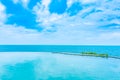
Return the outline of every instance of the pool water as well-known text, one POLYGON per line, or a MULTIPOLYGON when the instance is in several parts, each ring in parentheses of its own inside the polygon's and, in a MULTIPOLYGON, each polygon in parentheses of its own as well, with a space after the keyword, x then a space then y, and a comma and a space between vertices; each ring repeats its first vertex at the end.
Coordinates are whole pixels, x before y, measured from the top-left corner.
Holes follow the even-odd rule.
POLYGON ((120 59, 108 58, 93 57, 81 56, 68 55, 60 54, 54 54, 46 52, 1 52, 0 55, 0 80, 120 80, 120 59))

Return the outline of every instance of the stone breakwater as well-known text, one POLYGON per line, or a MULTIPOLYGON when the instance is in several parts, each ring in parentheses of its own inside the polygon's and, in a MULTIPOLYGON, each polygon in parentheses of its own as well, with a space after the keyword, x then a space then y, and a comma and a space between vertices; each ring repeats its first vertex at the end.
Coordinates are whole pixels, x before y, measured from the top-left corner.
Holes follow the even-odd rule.
POLYGON ((114 56, 106 56, 108 57, 104 56, 98 56, 100 55, 97 56, 93 54, 86 54, 76 53, 72 53, 68 52, 70 53, 66 52, 51 52, 54 54, 61 54, 68 55, 81 56, 85 56, 96 57, 109 58, 111 58, 120 59, 120 57, 114 56))

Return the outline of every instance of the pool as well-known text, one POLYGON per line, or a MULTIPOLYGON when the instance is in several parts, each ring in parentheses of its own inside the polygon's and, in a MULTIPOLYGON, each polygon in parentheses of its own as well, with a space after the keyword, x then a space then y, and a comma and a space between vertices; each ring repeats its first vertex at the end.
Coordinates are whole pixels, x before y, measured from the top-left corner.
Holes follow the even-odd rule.
POLYGON ((93 57, 83 56, 66 55, 62 54, 54 54, 46 52, 1 52, 0 55, 1 59, 0 60, 0 80, 120 80, 120 59, 108 58, 93 57))

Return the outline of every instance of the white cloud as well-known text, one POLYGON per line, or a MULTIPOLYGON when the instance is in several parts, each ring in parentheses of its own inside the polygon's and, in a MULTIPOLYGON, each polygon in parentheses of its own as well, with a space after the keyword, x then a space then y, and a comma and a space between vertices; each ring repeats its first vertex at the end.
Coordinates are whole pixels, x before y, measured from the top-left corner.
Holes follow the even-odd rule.
POLYGON ((69 29, 71 30, 68 30, 69 26, 68 27, 60 28, 59 31, 52 33, 42 31, 44 32, 38 32, 34 30, 26 29, 25 28, 21 26, 11 25, 2 25, 4 26, 0 27, 0 38, 1 36, 0 40, 0 44, 37 44, 35 45, 44 44, 58 44, 79 45, 81 44, 82 45, 96 44, 103 45, 101 44, 106 45, 104 44, 109 45, 118 45, 120 44, 119 42, 120 38, 120 34, 119 30, 118 32, 103 32, 99 31, 99 32, 99 34, 96 34, 97 30, 96 32, 87 31, 82 31, 84 30, 80 31, 78 28, 78 31, 76 27, 76 29, 73 27, 69 29), (95 33, 96 35, 94 35, 95 33))
POLYGON ((73 3, 78 2, 80 2, 82 4, 88 4, 97 2, 99 0, 67 0, 68 9, 73 3))
POLYGON ((31 29, 27 29, 22 26, 10 25, 1 25, 0 29, 0 33, 1 37, 0 40, 0 44, 15 44, 19 43, 17 44, 25 43, 23 44, 27 43, 25 44, 29 43, 33 43, 36 42, 36 38, 38 41, 37 37, 38 39, 40 34, 41 35, 40 33, 36 31, 31 29))
POLYGON ((27 8, 28 4, 29 4, 30 0, 13 0, 13 3, 18 4, 16 3, 20 3, 24 6, 23 7, 27 8))
POLYGON ((48 7, 50 3, 50 0, 46 1, 47 0, 43 0, 42 3, 43 4, 37 3, 36 7, 35 5, 33 9, 33 10, 37 16, 37 18, 36 22, 43 22, 39 25, 45 27, 47 28, 45 29, 49 28, 48 29, 50 28, 52 23, 62 18, 63 18, 64 15, 52 14, 49 12, 48 7))
POLYGON ((20 0, 13 0, 13 1, 16 5, 20 0))
MULTIPOLYGON (((30 1, 31 0, 13 0, 14 5, 15 4, 19 3, 22 4, 23 7, 27 8, 30 1)), ((48 8, 48 6, 51 1, 52 0, 42 0, 42 6, 43 4, 45 8, 48 8)), ((38 1, 38 3, 39 3, 39 2, 38 1)))
POLYGON ((75 2, 78 2, 78 0, 67 0, 67 4, 68 8, 75 2))
POLYGON ((7 16, 5 10, 6 9, 4 5, 1 3, 0 4, 0 25, 4 23, 6 20, 7 16))
POLYGON ((21 1, 24 7, 28 7, 26 6, 28 5, 30 0, 23 0, 21 1))
MULTIPOLYGON (((109 30, 99 29, 98 27, 102 26, 106 24, 114 23, 119 24, 120 20, 118 19, 117 18, 110 21, 107 20, 109 17, 108 15, 113 15, 113 17, 120 14, 119 10, 113 11, 118 7, 117 5, 119 4, 116 4, 113 8, 112 6, 115 1, 109 2, 109 5, 108 2, 101 1, 96 3, 97 5, 99 2, 99 5, 95 6, 90 6, 87 8, 85 8, 78 13, 77 15, 73 16, 69 16, 67 12, 64 12, 66 13, 59 15, 61 14, 50 13, 48 9, 49 3, 50 5, 50 0, 42 0, 42 4, 39 3, 39 1, 35 7, 34 5, 33 11, 36 15, 37 17, 36 22, 38 22, 40 27, 42 26, 43 27, 43 31, 39 32, 35 30, 29 29, 27 29, 23 26, 12 25, 8 25, 4 24, 4 22, 5 20, 2 21, 2 18, 0 18, 0 22, 2 22, 0 29, 0 44, 74 44, 78 45, 83 44, 98 44, 116 45, 120 45, 120 32, 116 30, 109 30), (93 10, 100 10, 100 12, 90 12, 93 10), (103 22, 99 21, 102 20, 103 20, 103 22), (106 17, 108 16, 108 18, 106 17)), ((1 3, 0 5, 0 14, 6 16, 5 12, 5 8, 1 3)), ((71 0, 71 2, 68 2, 69 7, 75 2, 71 0)), ((86 0, 86 3, 94 2, 96 0, 93 0, 89 2, 89 0, 86 0)), ((119 26, 116 26, 118 30, 120 28, 119 26)), ((78 1, 80 0, 75 0, 78 1)), ((6 17, 4 17, 5 18, 6 20, 6 17)), ((24 3, 26 3, 25 1, 24 3)))
POLYGON ((96 0, 80 0, 83 4, 89 3, 93 3, 98 1, 96 0))
POLYGON ((44 5, 47 9, 49 5, 51 1, 52 0, 42 0, 42 5, 44 5))
MULTIPOLYGON (((44 8, 45 4, 42 3, 42 5, 40 4, 35 6, 33 10, 36 13, 37 17, 37 22, 39 22, 41 27, 42 25, 45 33, 46 32, 47 34, 47 30, 52 30, 56 29, 56 32, 52 33, 51 32, 56 39, 54 40, 58 42, 58 43, 62 42, 64 44, 120 44, 118 40, 120 40, 120 35, 115 36, 114 33, 118 34, 120 33, 115 31, 111 32, 110 32, 111 30, 102 31, 105 29, 103 27, 103 30, 98 28, 98 27, 103 26, 109 24, 115 23, 119 23, 120 20, 117 19, 117 20, 114 19, 110 21, 106 20, 111 16, 108 15, 118 16, 120 14, 119 11, 114 11, 115 8, 119 7, 119 5, 117 3, 115 7, 114 5, 114 3, 117 1, 107 2, 104 0, 105 1, 89 0, 78 0, 72 1, 74 0, 68 0, 67 2, 68 8, 75 2, 81 2, 83 4, 87 4, 94 3, 97 5, 90 6, 87 8, 85 8, 82 10, 76 15, 71 17, 66 13, 59 15, 61 14, 57 14, 53 13, 51 14, 47 8, 44 8), (99 21, 101 20, 105 20, 103 22, 99 21), (116 40, 113 39, 116 38, 116 40), (99 11, 101 12, 96 12, 99 11), (106 37, 109 36, 111 37, 106 37), (114 7, 112 7, 113 5, 114 7)), ((47 2, 47 6, 48 8, 48 4, 47 2)), ((119 26, 116 27, 119 28, 119 26)))

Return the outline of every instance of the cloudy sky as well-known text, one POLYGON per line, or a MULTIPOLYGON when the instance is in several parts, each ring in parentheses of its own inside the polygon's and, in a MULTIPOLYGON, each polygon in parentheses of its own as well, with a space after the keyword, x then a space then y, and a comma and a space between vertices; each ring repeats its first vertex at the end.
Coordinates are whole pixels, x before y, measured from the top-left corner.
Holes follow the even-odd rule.
POLYGON ((50 45, 48 44, 59 45, 120 45, 120 0, 0 0, 0 44, 45 44, 50 45))

